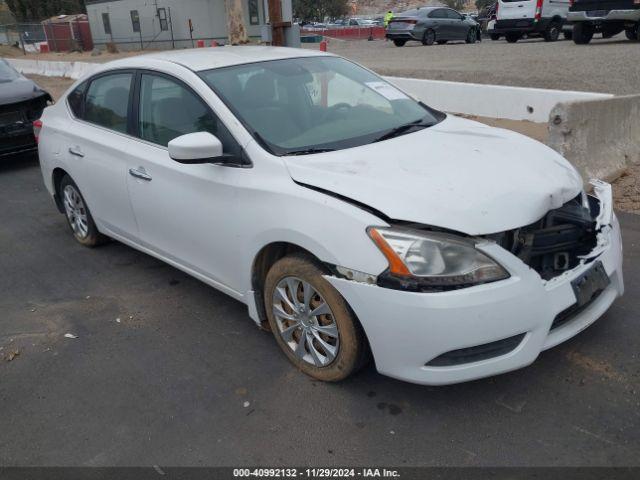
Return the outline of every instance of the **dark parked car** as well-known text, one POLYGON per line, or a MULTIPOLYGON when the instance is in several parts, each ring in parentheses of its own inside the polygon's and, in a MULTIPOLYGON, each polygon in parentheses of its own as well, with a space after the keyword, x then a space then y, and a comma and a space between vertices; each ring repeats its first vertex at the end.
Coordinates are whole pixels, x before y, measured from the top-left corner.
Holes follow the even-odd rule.
POLYGON ((0 157, 37 150, 36 140, 34 135, 33 122, 39 119, 45 107, 52 101, 52 97, 35 83, 20 74, 4 60, 0 58, 0 157))
POLYGON ((443 7, 424 7, 418 9, 410 10, 400 14, 391 20, 386 31, 386 37, 391 40, 399 47, 403 46, 410 40, 419 41, 426 45, 431 45, 435 43, 442 44, 448 41, 463 40, 469 43, 475 43, 478 37, 479 24, 471 18, 467 17, 452 9, 443 7))

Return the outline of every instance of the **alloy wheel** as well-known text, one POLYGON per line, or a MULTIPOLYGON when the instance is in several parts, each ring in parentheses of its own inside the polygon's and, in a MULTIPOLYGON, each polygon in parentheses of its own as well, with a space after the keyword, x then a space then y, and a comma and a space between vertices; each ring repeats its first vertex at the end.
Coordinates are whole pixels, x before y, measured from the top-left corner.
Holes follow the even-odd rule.
POLYGON ((64 197, 64 208, 70 225, 73 231, 78 238, 83 239, 87 238, 89 231, 88 215, 86 207, 80 193, 71 185, 67 185, 64 189, 63 195, 64 197))
POLYGON ((315 367, 326 367, 334 361, 340 348, 338 327, 330 307, 326 301, 310 283, 295 277, 284 277, 277 285, 273 293, 273 313, 280 336, 297 357, 315 367))

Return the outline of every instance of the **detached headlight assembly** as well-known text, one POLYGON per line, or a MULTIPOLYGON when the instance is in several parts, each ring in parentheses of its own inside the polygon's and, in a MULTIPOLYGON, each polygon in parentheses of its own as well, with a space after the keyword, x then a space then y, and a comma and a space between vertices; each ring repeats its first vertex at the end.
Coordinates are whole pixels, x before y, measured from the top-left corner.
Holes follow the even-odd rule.
POLYGON ((371 228, 367 229, 369 235, 387 259, 389 263, 389 271, 379 277, 379 282, 384 286, 420 291, 436 291, 456 289, 510 278, 508 272, 492 259, 477 249, 474 240, 438 232, 425 232, 393 228, 371 228))

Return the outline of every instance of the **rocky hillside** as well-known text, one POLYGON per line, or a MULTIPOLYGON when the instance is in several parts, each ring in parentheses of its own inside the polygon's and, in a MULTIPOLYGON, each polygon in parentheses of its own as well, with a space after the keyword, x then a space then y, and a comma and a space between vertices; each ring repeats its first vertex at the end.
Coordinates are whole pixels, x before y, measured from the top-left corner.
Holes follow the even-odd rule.
MULTIPOLYGON (((436 5, 442 5, 444 2, 437 0, 352 0, 352 3, 358 15, 374 15, 391 10, 395 12, 399 12, 414 8, 421 6, 436 5)), ((471 10, 475 9, 473 0, 468 0, 468 9, 471 10)))

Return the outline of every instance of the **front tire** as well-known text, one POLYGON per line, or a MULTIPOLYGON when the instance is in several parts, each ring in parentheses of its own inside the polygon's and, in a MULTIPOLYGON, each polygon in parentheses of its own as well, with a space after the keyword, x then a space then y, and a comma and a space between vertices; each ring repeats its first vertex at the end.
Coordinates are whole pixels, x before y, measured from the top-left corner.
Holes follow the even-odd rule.
POLYGON ((591 40, 593 36, 594 32, 593 27, 585 22, 579 22, 574 25, 573 30, 573 40, 575 44, 588 44, 591 40))
POLYGON ((341 381, 357 371, 364 364, 367 357, 367 347, 364 334, 357 319, 342 296, 324 277, 325 273, 319 264, 309 256, 297 254, 282 258, 276 262, 267 274, 264 291, 264 300, 270 327, 278 344, 289 360, 301 371, 318 380, 332 382, 341 381))
POLYGON ((393 42, 396 47, 401 47, 405 46, 406 42, 406 40, 394 39, 393 42))
POLYGON ((75 239, 81 244, 87 247, 94 247, 99 245, 105 243, 108 239, 98 231, 90 211, 78 187, 69 175, 65 175, 60 182, 58 194, 64 208, 66 219, 75 239))
POLYGON ((471 44, 475 43, 477 39, 477 35, 474 27, 470 28, 467 34, 465 41, 467 44, 471 44))
POLYGON ((422 44, 426 46, 430 46, 433 45, 436 40, 436 36, 435 31, 431 30, 433 29, 429 29, 424 32, 422 40, 422 44))
POLYGON ((625 35, 628 40, 633 41, 639 41, 640 39, 640 29, 639 25, 635 25, 634 27, 625 29, 625 35))

